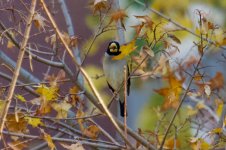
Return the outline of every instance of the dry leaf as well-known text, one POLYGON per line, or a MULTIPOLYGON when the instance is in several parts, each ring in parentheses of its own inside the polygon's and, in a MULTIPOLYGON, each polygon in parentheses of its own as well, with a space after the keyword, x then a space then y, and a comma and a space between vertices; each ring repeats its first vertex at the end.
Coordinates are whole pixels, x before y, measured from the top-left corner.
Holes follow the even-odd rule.
POLYGON ((6 128, 10 131, 20 133, 25 133, 25 132, 27 129, 27 122, 24 118, 22 113, 18 113, 18 119, 19 117, 18 122, 16 119, 14 114, 8 114, 6 120, 6 128))
POLYGON ((43 29, 44 31, 44 28, 46 25, 45 21, 46 23, 46 19, 42 16, 41 15, 40 13, 36 12, 33 17, 33 20, 35 25, 39 30, 43 29))
POLYGON ((79 88, 77 86, 73 86, 73 87, 69 89, 70 98, 72 106, 73 105, 74 106, 79 102, 79 98, 77 94, 79 92, 79 88))
POLYGON ((170 39, 171 39, 178 44, 181 44, 181 42, 175 35, 171 34, 167 34, 170 39))
POLYGON ((204 87, 205 94, 206 94, 209 99, 211 92, 211 90, 210 86, 206 84, 204 87))
POLYGON ((13 150, 22 150, 26 148, 27 147, 26 143, 23 142, 25 141, 21 141, 17 140, 16 141, 12 141, 12 142, 6 144, 13 150))
POLYGON ((126 10, 120 9, 111 14, 111 18, 109 24, 110 24, 114 21, 117 23, 119 20, 121 24, 124 29, 125 29, 124 22, 125 18, 128 17, 125 11, 126 10))
POLYGON ((8 40, 7 44, 7 48, 11 49, 11 48, 15 47, 14 43, 10 40, 8 40))
POLYGON ((50 149, 53 150, 56 148, 53 142, 51 135, 47 134, 43 129, 40 129, 41 133, 43 134, 43 138, 47 143, 50 149))
POLYGON ((98 137, 100 130, 96 125, 93 125, 89 126, 90 127, 84 129, 83 134, 88 137, 94 139, 96 139, 98 137))
POLYGON ((107 8, 107 0, 94 0, 93 7, 94 10, 93 11, 94 15, 97 11, 101 12, 102 10, 106 10, 107 8))
POLYGON ((134 16, 141 21, 145 26, 151 29, 153 28, 153 25, 154 23, 150 17, 146 15, 147 16, 134 16))
POLYGON ((217 72, 215 76, 213 78, 209 80, 211 89, 214 90, 219 90, 224 88, 224 77, 222 73, 221 72, 217 72))
MULTIPOLYGON (((84 131, 85 128, 83 124, 84 119, 77 119, 77 121, 80 127, 81 131, 84 131)), ((81 107, 80 109, 78 109, 76 116, 76 117, 81 118, 79 117, 84 117, 85 115, 86 114, 82 111, 81 107)))
POLYGON ((57 103, 52 103, 51 105, 57 112, 57 114, 56 118, 63 119, 63 118, 67 118, 68 111, 69 111, 72 106, 72 105, 64 101, 63 102, 57 103))
POLYGON ((68 145, 61 143, 62 147, 63 147, 68 150, 85 150, 81 143, 77 142, 79 143, 68 145))
POLYGON ((0 99, 0 116, 2 116, 2 113, 5 111, 3 110, 5 107, 5 103, 6 105, 5 101, 0 99))
POLYGON ((169 67, 168 65, 169 74, 165 77, 163 78, 168 81, 169 85, 170 86, 160 89, 154 91, 163 96, 164 96, 164 103, 162 109, 165 110, 171 108, 177 108, 177 107, 179 103, 179 98, 182 91, 182 84, 184 81, 184 79, 179 80, 174 74, 175 73, 171 72, 169 67))
POLYGON ((211 145, 204 140, 200 138, 198 138, 192 137, 190 141, 192 149, 195 150, 207 150, 211 148, 211 145))
POLYGON ((180 147, 180 143, 178 139, 175 139, 173 136, 167 139, 166 140, 164 146, 165 149, 170 150, 179 149, 180 147))
POLYGON ((140 34, 143 27, 144 27, 144 23, 141 24, 132 26, 129 26, 133 28, 134 28, 136 32, 136 36, 140 36, 138 35, 140 34))

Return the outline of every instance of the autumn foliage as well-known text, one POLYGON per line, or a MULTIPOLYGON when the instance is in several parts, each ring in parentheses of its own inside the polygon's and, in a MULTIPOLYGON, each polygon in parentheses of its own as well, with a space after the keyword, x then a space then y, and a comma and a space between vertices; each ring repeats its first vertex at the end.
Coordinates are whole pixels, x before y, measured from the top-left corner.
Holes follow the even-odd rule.
MULTIPOLYGON (((178 149, 204 150, 217 148, 222 150, 225 146, 226 135, 225 66, 226 57, 225 55, 226 43, 225 18, 218 23, 212 14, 187 0, 182 3, 180 0, 149 0, 145 1, 139 0, 95 0, 84 2, 57 0, 53 2, 42 0, 23 1, 3 0, 0 4, 0 112, 1 137, 0 146, 3 149, 41 149, 45 147, 52 149, 67 149, 72 150, 95 149, 165 149, 169 150, 178 149), (121 54, 111 59, 117 61, 123 59, 127 60, 130 72, 127 78, 131 79, 132 84, 130 97, 125 96, 127 100, 126 105, 129 115, 123 119, 118 117, 115 104, 116 94, 108 92, 107 85, 102 69, 102 58, 108 42, 113 40, 119 41, 121 45, 121 54), (74 4, 81 4, 84 9, 78 24, 72 17, 70 2, 74 4)), ((212 7, 207 7, 206 2, 199 1, 210 10, 214 7, 220 10, 225 10, 226 3, 218 0, 207 2, 212 7)), ((124 90, 126 83, 122 83, 122 88, 117 91, 124 90)), ((223 14, 219 11, 219 16, 223 14)))

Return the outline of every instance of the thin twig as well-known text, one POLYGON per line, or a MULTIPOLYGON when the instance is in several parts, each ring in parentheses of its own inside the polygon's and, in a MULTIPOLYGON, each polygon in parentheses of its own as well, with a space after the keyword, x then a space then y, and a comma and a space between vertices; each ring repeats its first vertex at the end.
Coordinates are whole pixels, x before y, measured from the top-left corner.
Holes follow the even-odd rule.
MULTIPOLYGON (((64 0, 58 0, 59 3, 61 7, 62 13, 63 11, 64 18, 66 22, 68 32, 70 36, 74 36, 75 34, 74 27, 73 29, 73 24, 71 19, 71 15, 70 17, 67 6, 64 0)), ((72 49, 73 51, 74 56, 76 59, 78 63, 78 64, 82 64, 81 62, 80 51, 77 44, 76 43, 76 47, 72 49)), ((84 83, 82 75, 79 74, 78 77, 78 81, 81 82, 79 83, 83 85, 84 83)))
POLYGON ((19 73, 22 63, 25 52, 26 47, 29 37, 31 29, 33 16, 35 12, 35 9, 37 0, 32 0, 29 17, 28 16, 27 23, 25 29, 24 38, 22 42, 20 51, 18 57, 17 63, 12 79, 11 85, 5 102, 6 102, 5 106, 2 112, 3 112, 2 117, 1 115, 0 126, 0 133, 2 133, 6 119, 6 118, 8 111, 9 107, 11 103, 15 88, 16 83, 19 75, 19 73))
MULTIPOLYGON (((183 26, 169 17, 152 8, 148 7, 148 9, 145 4, 142 2, 138 0, 134 0, 135 3, 136 1, 136 3, 141 5, 145 7, 152 12, 161 17, 170 22, 181 29, 201 39, 202 37, 203 39, 203 40, 208 42, 209 43, 214 45, 218 47, 216 43, 207 38, 204 38, 197 34, 191 30, 183 26)), ((225 50, 226 48, 222 46, 220 46, 220 48, 225 50)))
POLYGON ((115 127, 116 129, 124 140, 131 148, 133 147, 129 141, 125 137, 121 129, 116 122, 111 113, 108 109, 104 102, 104 101, 97 90, 90 78, 86 72, 78 63, 76 59, 75 59, 71 50, 68 46, 61 34, 58 27, 57 26, 54 19, 53 18, 51 14, 48 9, 44 0, 42 0, 40 1, 52 25, 59 37, 59 38, 72 59, 74 63, 79 69, 83 75, 91 89, 93 93, 96 97, 102 106, 105 112, 115 127))
MULTIPOLYGON (((124 148, 123 146, 119 146, 110 144, 102 144, 95 142, 84 141, 79 139, 70 139, 62 138, 52 137, 53 142, 54 141, 65 142, 73 143, 80 142, 82 144, 91 146, 96 147, 102 148, 113 149, 119 149, 124 148)), ((21 137, 25 138, 34 139, 44 139, 40 136, 30 135, 26 134, 11 132, 6 131, 2 131, 3 134, 8 135, 21 137)))
POLYGON ((126 139, 127 137, 127 66, 124 66, 124 132, 126 139))
MULTIPOLYGON (((196 65, 194 69, 195 69, 190 80, 186 89, 185 92, 181 98, 180 102, 176 110, 173 115, 173 117, 172 117, 168 126, 166 130, 162 141, 159 149, 162 150, 167 136, 171 127, 172 126, 175 119, 183 103, 187 96, 187 92, 188 93, 191 86, 194 78, 201 62, 204 55, 204 49, 203 42, 202 33, 200 33, 201 41, 201 46, 200 44, 201 48, 201 53, 200 53, 201 55, 199 59, 197 64, 196 65)), ((202 23, 201 17, 201 13, 200 15, 200 29, 202 28, 202 24, 201 21, 202 23)))

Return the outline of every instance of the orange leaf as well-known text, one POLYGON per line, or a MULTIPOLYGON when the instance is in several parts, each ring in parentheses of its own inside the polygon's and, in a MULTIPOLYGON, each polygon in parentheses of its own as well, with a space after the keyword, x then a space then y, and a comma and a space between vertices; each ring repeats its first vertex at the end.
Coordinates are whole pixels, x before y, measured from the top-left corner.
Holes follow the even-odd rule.
POLYGON ((79 98, 77 94, 79 91, 78 87, 77 86, 73 86, 73 87, 69 89, 70 98, 71 104, 75 106, 79 101, 79 98))
POLYGON ((125 11, 121 9, 118 10, 111 14, 111 18, 109 24, 110 24, 114 21, 117 23, 119 20, 121 24, 124 29, 125 29, 124 22, 125 18, 128 17, 125 11))
MULTIPOLYGON (((168 81, 169 84, 168 87, 167 87, 160 89, 154 91, 163 96, 164 96, 164 103, 162 108, 163 110, 171 108, 176 108, 178 106, 179 102, 179 98, 182 91, 182 84, 184 81, 184 79, 179 80, 174 74, 175 73, 169 72, 169 74, 165 77, 163 78, 168 81)), ((168 65, 168 70, 170 69, 168 65)))
POLYGON ((40 29, 44 29, 44 28, 46 25, 45 21, 46 23, 46 19, 42 16, 41 15, 41 14, 36 12, 33 17, 34 24, 36 28, 37 27, 40 31, 40 29))
POLYGON ((151 29, 152 29, 154 23, 150 17, 146 15, 147 16, 134 16, 141 21, 145 26, 151 29))
POLYGON ((94 0, 93 7, 94 8, 93 12, 95 15, 96 11, 98 11, 105 10, 107 7, 107 0, 94 0))
POLYGON ((224 77, 222 73, 221 72, 217 72, 215 76, 211 79, 210 79, 209 83, 210 81, 210 86, 212 90, 219 90, 223 88, 224 86, 224 77))
POLYGON ((7 118, 6 125, 6 126, 9 131, 22 133, 26 132, 27 128, 27 122, 25 118, 24 118, 22 113, 18 113, 18 116, 19 120, 16 120, 15 115, 13 114, 8 114, 6 120, 7 118))
POLYGON ((84 135, 93 139, 96 139, 98 137, 100 130, 96 125, 92 125, 87 128, 85 128, 85 130, 83 132, 84 135))

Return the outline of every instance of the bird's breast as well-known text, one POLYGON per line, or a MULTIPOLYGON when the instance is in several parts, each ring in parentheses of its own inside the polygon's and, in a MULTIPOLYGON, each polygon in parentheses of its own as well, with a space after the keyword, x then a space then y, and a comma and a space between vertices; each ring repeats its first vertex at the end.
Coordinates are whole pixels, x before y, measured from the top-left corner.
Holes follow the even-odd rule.
POLYGON ((124 79, 124 67, 126 64, 126 60, 122 59, 124 60, 113 60, 109 57, 105 57, 103 61, 104 61, 103 64, 104 73, 108 83, 112 86, 113 89, 115 90, 119 89, 124 79))

